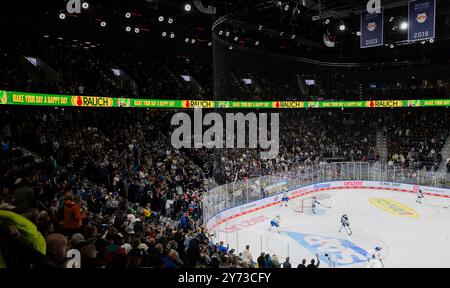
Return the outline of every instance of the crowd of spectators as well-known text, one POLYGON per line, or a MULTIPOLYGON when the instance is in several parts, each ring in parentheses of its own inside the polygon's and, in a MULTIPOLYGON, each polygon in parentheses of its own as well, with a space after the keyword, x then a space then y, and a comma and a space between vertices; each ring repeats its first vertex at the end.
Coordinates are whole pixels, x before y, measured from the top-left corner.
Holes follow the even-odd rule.
MULTIPOLYGON (((246 267, 257 265, 258 261, 245 261, 243 255, 220 243, 215 243, 202 224, 202 196, 211 186, 272 173, 294 171, 305 165, 325 163, 332 161, 375 161, 380 158, 375 148, 376 130, 384 127, 390 141, 389 148, 403 156, 410 169, 418 169, 412 163, 423 155, 431 157, 436 154, 448 134, 448 118, 431 110, 400 114, 387 110, 374 112, 323 110, 283 110, 281 114, 280 153, 274 160, 259 160, 257 149, 174 149, 170 143, 170 120, 174 111, 121 109, 114 110, 98 109, 6 107, 0 117, 2 125, 1 136, 2 141, 1 202, 2 208, 16 212, 8 223, 28 221, 38 227, 34 233, 46 238, 47 255, 51 258, 20 259, 28 263, 37 259, 43 260, 32 265, 62 266, 66 259, 61 251, 72 247, 81 251, 83 265, 90 267, 246 267), (13 147, 26 147, 42 157, 42 164, 26 168, 18 162, 8 162, 6 155, 14 151, 13 147)), ((264 267, 278 267, 281 260, 266 254, 264 267)), ((7 228, 2 232, 5 237, 24 237, 29 234, 7 228)), ((7 262, 12 261, 7 254, 7 262)))
POLYGON ((324 68, 320 70, 309 68, 287 69, 269 66, 264 69, 255 68, 251 63, 232 63, 213 69, 212 60, 200 57, 145 55, 127 50, 114 50, 96 43, 76 41, 65 39, 43 38, 36 42, 3 40, 0 45, 0 58, 4 64, 0 69, 0 89, 29 92, 56 93, 79 95, 94 95, 120 97, 159 99, 206 99, 247 100, 358 100, 443 98, 448 97, 450 89, 449 79, 424 79, 420 77, 404 80, 371 80, 373 76, 362 76, 366 73, 375 73, 361 68, 324 68), (36 66, 23 58, 30 57, 36 59, 36 66), (314 80, 314 85, 308 85, 306 81, 314 80))

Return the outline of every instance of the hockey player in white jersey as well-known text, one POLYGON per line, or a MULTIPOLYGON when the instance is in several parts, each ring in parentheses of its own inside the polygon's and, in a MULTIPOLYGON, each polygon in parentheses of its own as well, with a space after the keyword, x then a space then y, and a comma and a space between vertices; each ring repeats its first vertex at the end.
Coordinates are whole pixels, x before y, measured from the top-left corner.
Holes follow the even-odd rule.
POLYGON ((283 205, 283 203, 286 208, 288 205, 289 198, 286 191, 285 193, 284 191, 281 202, 281 206, 280 207, 284 206, 283 205))
POLYGON ((278 215, 270 221, 270 226, 269 231, 272 231, 272 229, 278 232, 279 234, 280 232, 280 220, 281 220, 279 215, 278 215))
POLYGON ((367 268, 384 268, 384 265, 382 261, 382 256, 381 254, 382 248, 381 246, 377 246, 372 249, 368 251, 367 255, 368 261, 367 268))
POLYGON ((350 228, 349 220, 346 214, 344 214, 341 218, 341 227, 339 231, 340 233, 343 228, 344 228, 344 229, 350 237, 351 234, 352 236, 352 232, 350 228))
POLYGON ((422 204, 422 200, 424 197, 422 190, 418 189, 420 190, 417 192, 417 197, 416 202, 420 204, 422 204))

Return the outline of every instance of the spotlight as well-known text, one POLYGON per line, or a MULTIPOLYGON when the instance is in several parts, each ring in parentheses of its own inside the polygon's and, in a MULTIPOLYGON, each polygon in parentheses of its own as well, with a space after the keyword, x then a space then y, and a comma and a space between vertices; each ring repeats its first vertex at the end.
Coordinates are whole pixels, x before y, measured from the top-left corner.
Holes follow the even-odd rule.
POLYGON ((194 40, 193 38, 191 41, 192 44, 195 44, 196 42, 195 38, 194 40))
POLYGON ((261 25, 259 25, 258 29, 260 32, 263 28, 263 26, 261 25))
POLYGON ((219 35, 223 35, 223 30, 220 30, 219 33, 219 35))
POLYGON ((227 31, 225 34, 227 38, 228 37, 230 36, 230 32, 227 31))
POLYGON ((173 19, 171 18, 169 18, 168 21, 169 24, 172 24, 173 23, 173 19))
POLYGON ((164 17, 163 16, 159 16, 158 19, 159 22, 163 22, 164 21, 164 17))
POLYGON ((191 40, 189 38, 185 38, 185 42, 187 43, 191 40))
POLYGON ((289 5, 285 5, 284 10, 287 11, 289 10, 289 5))
POLYGON ((238 41, 239 38, 236 36, 235 38, 234 36, 234 41, 238 41))
POLYGON ((140 32, 140 30, 137 26, 134 30, 134 31, 136 34, 140 32))
POLYGON ((291 37, 291 39, 295 39, 296 37, 296 35, 294 33, 291 37))
POLYGON ((209 42, 208 45, 210 48, 212 46, 212 42, 209 42))
POLYGON ((392 22, 394 19, 394 17, 390 17, 389 22, 392 22))
POLYGON ((82 4, 82 8, 84 9, 88 9, 89 7, 89 3, 85 2, 82 4))
POLYGON ((175 34, 173 32, 170 34, 170 38, 173 39, 175 38, 175 34))
POLYGON ((255 46, 257 46, 261 43, 258 41, 257 41, 255 42, 255 46))
POLYGON ((280 36, 283 36, 284 34, 283 30, 281 33, 280 31, 280 36))
POLYGON ((229 50, 233 50, 233 46, 229 46, 229 50))
POLYGON ((434 39, 430 39, 429 41, 430 43, 434 43, 434 39))
POLYGON ((188 12, 191 11, 192 7, 190 4, 185 4, 184 9, 184 10, 188 12))
POLYGON ((325 23, 327 26, 330 22, 330 20, 328 19, 327 20, 326 18, 325 23))
POLYGON ((278 1, 280 2, 277 2, 277 7, 281 7, 282 6, 282 2, 278 1))
POLYGON ((125 18, 131 18, 131 14, 132 13, 128 12, 125 14, 125 18))
POLYGON ((165 37, 167 36, 167 32, 162 32, 162 36, 165 37))
POLYGON ((124 29, 128 32, 132 31, 131 30, 131 27, 128 26, 124 29))
POLYGON ((340 32, 341 31, 345 31, 346 29, 346 28, 345 24, 341 24, 339 27, 340 32))
POLYGON ((400 25, 400 29, 403 30, 407 30, 408 28, 408 23, 406 22, 402 22, 400 25))
POLYGON ((60 13, 59 15, 59 19, 64 20, 66 17, 67 16, 63 13, 60 13))
POLYGON ((392 49, 396 46, 394 44, 390 44, 389 48, 390 47, 392 49))
POLYGON ((422 46, 423 45, 426 44, 426 41, 421 41, 422 46))
POLYGON ((101 27, 105 27, 106 26, 106 22, 104 21, 103 20, 100 24, 101 27))

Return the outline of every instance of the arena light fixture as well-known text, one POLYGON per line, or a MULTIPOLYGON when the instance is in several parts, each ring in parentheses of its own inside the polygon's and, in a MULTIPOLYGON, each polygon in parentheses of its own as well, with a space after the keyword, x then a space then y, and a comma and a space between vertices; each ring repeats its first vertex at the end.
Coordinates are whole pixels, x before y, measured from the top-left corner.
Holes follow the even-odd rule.
POLYGON ((163 16, 159 16, 158 19, 159 22, 163 22, 164 21, 164 17, 163 16))
POLYGON ((326 19, 325 22, 326 25, 330 24, 330 19, 326 19))
POLYGON ((125 14, 125 18, 131 18, 131 14, 132 13, 128 12, 125 14))
POLYGON ((408 23, 404 21, 405 22, 401 22, 400 27, 401 31, 402 29, 403 31, 408 29, 408 23))
POLYGON ((357 36, 361 36, 361 32, 359 31, 357 31, 356 34, 357 36))
POLYGON ((430 43, 434 43, 434 39, 430 39, 429 41, 430 43))
POLYGON ((172 24, 173 22, 173 18, 169 18, 168 21, 169 24, 172 24))
POLYGON ((226 37, 229 37, 230 36, 230 32, 228 31, 225 33, 226 37))
POLYGON ((238 41, 240 39, 237 37, 238 36, 234 37, 234 41, 238 41))
POLYGON ((255 46, 259 46, 260 42, 258 41, 256 41, 255 44, 255 46))
POLYGON ((192 44, 195 44, 196 42, 195 38, 194 40, 193 38, 191 41, 192 44))
POLYGON ((100 24, 101 27, 106 27, 106 22, 104 21, 103 20, 100 24))
POLYGON ((394 44, 390 44, 389 48, 390 47, 392 49, 396 46, 394 44))
POLYGON ((421 41, 422 46, 423 45, 426 44, 426 41, 421 41))
POLYGON ((170 34, 170 38, 173 39, 175 38, 175 34, 173 32, 170 34))
POLYGON ((130 26, 126 26, 125 30, 127 31, 125 32, 130 32, 131 31, 131 27, 130 26))
POLYGON ((192 10, 192 6, 189 4, 185 4, 184 9, 187 13, 188 12, 192 10))
POLYGON ((212 42, 209 42, 208 45, 210 48, 212 46, 212 42))
POLYGON ((259 25, 258 29, 260 32, 263 28, 263 26, 261 25, 259 25))
POLYGON ((83 4, 82 2, 82 8, 84 9, 88 9, 89 7, 89 3, 88 2, 84 2, 83 4))
POLYGON ((185 38, 185 42, 187 43, 191 40, 189 38, 185 38))
POLYGON ((295 39, 296 37, 296 35, 294 33, 291 37, 291 39, 295 39))
POLYGON ((340 24, 339 29, 341 31, 345 31, 346 29, 346 28, 345 24, 341 23, 343 24, 340 24))
POLYGON ((284 10, 287 11, 288 11, 290 7, 288 6, 290 5, 285 5, 284 10))
POLYGON ((233 46, 231 44, 229 47, 229 50, 233 50, 233 46))
POLYGON ((165 32, 162 32, 162 36, 165 37, 167 36, 167 32, 163 31, 165 32))
POLYGON ((66 17, 67 16, 63 13, 60 13, 59 15, 59 19, 64 20, 66 17))
POLYGON ((140 31, 139 27, 136 27, 134 30, 134 31, 137 35, 140 31))
POLYGON ((223 30, 220 30, 219 33, 219 35, 223 35, 223 30))

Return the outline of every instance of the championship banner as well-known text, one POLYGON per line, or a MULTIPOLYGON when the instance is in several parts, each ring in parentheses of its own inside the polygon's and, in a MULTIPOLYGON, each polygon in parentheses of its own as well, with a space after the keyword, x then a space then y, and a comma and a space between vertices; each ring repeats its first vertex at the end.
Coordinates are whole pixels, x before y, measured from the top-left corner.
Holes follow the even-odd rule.
POLYGON ((360 32, 361 30, 360 44, 360 48, 367 48, 380 46, 384 45, 384 27, 383 14, 383 10, 381 9, 380 13, 369 13, 365 11, 361 13, 360 32))
POLYGON ((420 41, 430 39, 434 39, 435 37, 436 8, 435 0, 418 0, 414 1, 409 1, 409 14, 408 37, 408 41, 411 42, 420 41))

